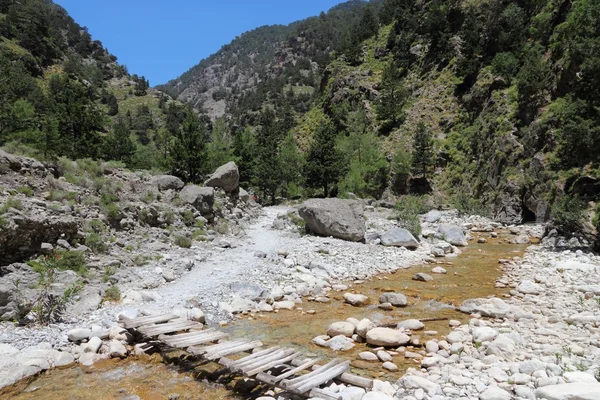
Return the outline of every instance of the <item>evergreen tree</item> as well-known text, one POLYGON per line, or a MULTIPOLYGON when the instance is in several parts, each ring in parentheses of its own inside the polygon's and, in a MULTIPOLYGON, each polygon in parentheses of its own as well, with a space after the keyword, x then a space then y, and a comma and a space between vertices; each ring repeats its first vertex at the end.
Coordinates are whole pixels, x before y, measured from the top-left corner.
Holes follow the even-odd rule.
POLYGON ((206 126, 199 121, 199 119, 190 108, 185 113, 186 115, 181 128, 178 130, 173 142, 171 153, 172 155, 172 170, 174 175, 178 176, 186 182, 199 183, 202 179, 203 175, 206 171, 206 161, 207 157, 206 150, 206 145, 207 137, 206 126))
POLYGON ((57 157, 60 153, 60 137, 58 129, 58 124, 56 120, 50 116, 47 116, 43 121, 42 133, 40 136, 40 142, 37 146, 41 151, 45 159, 49 159, 57 157))
POLYGON ((134 74, 133 79, 135 83, 135 87, 134 92, 135 96, 144 96, 147 94, 147 90, 149 87, 149 83, 147 79, 143 76, 141 77, 137 77, 139 76, 135 75, 134 74))
POLYGON ((380 90, 380 96, 376 103, 377 119, 382 123, 381 128, 382 133, 386 134, 399 125, 403 121, 402 111, 405 103, 410 94, 403 84, 400 70, 392 59, 386 66, 383 72, 380 90))
POLYGON ((323 189, 323 193, 325 197, 329 197, 331 187, 338 182, 339 178, 345 174, 347 167, 342 153, 337 149, 336 144, 337 135, 333 126, 330 122, 319 127, 307 154, 305 168, 305 177, 307 186, 316 189, 323 189))
POLYGON ((221 118, 216 120, 212 131, 211 140, 207 145, 209 171, 213 171, 224 164, 235 159, 233 151, 233 145, 231 137, 224 120, 221 118))
POLYGON ((414 136, 413 145, 413 152, 411 166, 411 171, 412 175, 422 177, 427 179, 432 171, 434 164, 433 139, 430 129, 423 122, 419 122, 414 136))
POLYGON ((118 117, 114 123, 111 131, 105 139, 105 144, 104 158, 111 160, 115 160, 130 164, 136 149, 134 144, 131 139, 131 132, 124 118, 118 117))
POLYGON ((240 183, 249 184, 251 180, 252 172, 253 171, 256 157, 256 138, 247 127, 243 129, 239 129, 234 133, 233 148, 233 153, 239 170, 240 178, 240 183))
POLYGON ((282 195, 287 198, 299 196, 300 192, 299 186, 300 187, 302 179, 302 172, 304 164, 304 159, 298 148, 293 134, 289 133, 281 143, 278 152, 280 171, 282 183, 282 195))
POLYGON ((106 100, 106 103, 108 107, 108 112, 106 113, 110 116, 114 116, 118 114, 119 110, 117 99, 115 95, 111 93, 112 94, 109 94, 106 100))
POLYGON ((274 202, 276 193, 282 183, 280 159, 277 152, 281 137, 280 127, 275 119, 275 115, 272 110, 266 109, 261 116, 261 126, 257 132, 256 139, 256 160, 253 170, 253 182, 263 194, 265 199, 271 198, 271 202, 274 202))

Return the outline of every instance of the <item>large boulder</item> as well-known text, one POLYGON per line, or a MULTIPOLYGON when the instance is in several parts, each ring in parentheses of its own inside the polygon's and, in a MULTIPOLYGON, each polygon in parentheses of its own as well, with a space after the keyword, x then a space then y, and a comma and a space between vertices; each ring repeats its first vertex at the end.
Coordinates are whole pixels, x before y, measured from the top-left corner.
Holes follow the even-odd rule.
POLYGON ((366 339, 367 343, 376 346, 392 347, 396 347, 401 346, 406 344, 410 341, 410 337, 398 329, 394 329, 382 327, 370 329, 366 334, 366 339))
POLYGON ((189 185, 184 187, 179 194, 180 199, 185 203, 190 204, 203 214, 208 214, 212 212, 214 203, 214 188, 210 187, 201 187, 194 185, 189 185))
POLYGON ((468 245, 463 229, 456 225, 447 224, 443 224, 438 227, 436 235, 447 242, 453 245, 458 246, 464 246, 468 245))
POLYGON ((395 228, 383 234, 380 238, 382 245, 387 246, 405 247, 409 249, 416 249, 419 245, 419 243, 415 237, 407 230, 402 228, 395 228))
POLYGON ((184 186, 184 182, 180 179, 174 176, 170 175, 161 175, 159 176, 154 176, 151 180, 151 184, 157 186, 160 191, 173 190, 181 190, 184 186))
POLYGON ((205 186, 216 188, 222 188, 226 193, 231 193, 238 189, 239 185, 239 171, 237 165, 233 162, 228 162, 227 164, 223 165, 216 170, 205 182, 205 186))
POLYGON ((310 199, 305 202, 299 210, 299 216, 305 220, 307 229, 315 234, 328 237, 329 236, 349 241, 358 242, 363 240, 366 230, 363 205, 359 201, 339 199, 310 199))
POLYGON ((535 393, 538 399, 555 400, 596 400, 600 398, 600 383, 586 382, 577 382, 575 383, 571 383, 546 386, 537 389, 535 393))
POLYGON ((0 173, 6 172, 10 170, 17 171, 21 170, 21 162, 19 157, 15 156, 4 151, 0 149, 0 173))
POLYGON ((389 303, 393 306, 398 307, 403 307, 407 305, 408 303, 407 299, 405 295, 401 293, 396 293, 389 292, 382 294, 379 299, 379 302, 383 304, 385 303, 389 303))
POLYGON ((7 265, 11 263, 20 261, 42 252, 42 243, 55 243, 60 239, 68 241, 76 237, 78 230, 77 222, 71 216, 51 216, 41 210, 40 212, 32 212, 27 214, 10 212, 4 215, 6 223, 0 226, 0 265, 7 265))

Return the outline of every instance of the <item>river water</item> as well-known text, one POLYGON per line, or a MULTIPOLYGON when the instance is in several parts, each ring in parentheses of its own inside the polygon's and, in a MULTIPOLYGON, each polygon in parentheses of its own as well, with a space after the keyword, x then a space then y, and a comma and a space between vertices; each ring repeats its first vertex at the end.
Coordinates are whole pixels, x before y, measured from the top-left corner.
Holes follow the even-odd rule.
MULTIPOLYGON (((430 337, 420 333, 422 343, 433 338, 440 338, 449 332, 448 318, 467 322, 469 317, 456 311, 448 305, 458 305, 465 299, 494 295, 501 296, 504 289, 495 288, 495 280, 503 274, 498 260, 522 255, 527 246, 509 244, 503 234, 485 244, 471 244, 455 259, 444 258, 446 275, 434 275, 434 281, 418 282, 411 279, 418 272, 430 273, 433 265, 419 266, 376 277, 361 284, 353 284, 350 290, 369 296, 374 305, 358 308, 344 304, 342 297, 344 292, 332 293, 332 302, 326 303, 304 302, 299 309, 271 314, 241 316, 225 329, 234 337, 248 337, 261 340, 267 345, 292 346, 303 350, 306 355, 319 355, 328 358, 346 358, 352 361, 352 373, 392 381, 400 377, 408 367, 418 367, 418 363, 399 354, 392 360, 401 368, 397 373, 383 372, 379 363, 368 363, 357 359, 357 354, 368 349, 366 344, 357 344, 354 349, 344 353, 338 353, 312 345, 311 338, 326 333, 328 324, 351 317, 359 319, 368 318, 378 323, 395 323, 409 318, 424 319, 436 318, 441 320, 425 323, 425 330, 438 332, 430 337), (378 296, 387 291, 403 292, 409 298, 409 306, 391 311, 382 311, 376 307, 378 296)), ((219 385, 204 379, 206 373, 216 369, 216 365, 205 365, 189 373, 176 365, 164 363, 159 355, 121 361, 111 360, 99 363, 90 368, 75 366, 67 369, 50 371, 27 382, 0 392, 0 397, 10 399, 118 399, 122 400, 187 399, 225 400, 250 398, 249 394, 237 394, 231 389, 236 384, 219 385)))

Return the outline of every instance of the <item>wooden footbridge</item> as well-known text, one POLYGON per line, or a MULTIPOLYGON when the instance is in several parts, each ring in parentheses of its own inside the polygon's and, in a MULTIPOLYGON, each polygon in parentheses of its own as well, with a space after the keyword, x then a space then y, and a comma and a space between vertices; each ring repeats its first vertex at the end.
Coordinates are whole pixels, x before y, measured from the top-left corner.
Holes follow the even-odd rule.
POLYGON ((373 380, 348 373, 350 362, 336 359, 323 364, 321 359, 304 357, 301 352, 291 348, 273 347, 265 348, 261 341, 245 339, 226 340, 229 334, 213 329, 205 329, 202 324, 181 318, 174 313, 130 319, 121 317, 120 324, 140 341, 146 342, 145 350, 157 346, 183 350, 192 355, 208 361, 215 361, 232 373, 254 379, 264 384, 306 397, 317 397, 327 400, 341 400, 341 397, 319 388, 323 384, 335 380, 370 390, 373 386, 373 380))

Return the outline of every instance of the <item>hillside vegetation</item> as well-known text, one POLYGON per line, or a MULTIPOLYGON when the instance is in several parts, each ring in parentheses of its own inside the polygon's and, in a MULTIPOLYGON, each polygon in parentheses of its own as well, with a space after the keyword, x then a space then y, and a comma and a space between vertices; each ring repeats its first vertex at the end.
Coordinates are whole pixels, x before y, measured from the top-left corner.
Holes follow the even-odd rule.
POLYGON ((264 198, 336 195, 387 198, 405 194, 427 195, 434 205, 452 204, 463 211, 488 214, 506 223, 555 220, 559 228, 591 231, 598 219, 594 211, 600 188, 598 164, 600 84, 600 4, 590 0, 425 0, 349 1, 323 14, 286 26, 262 27, 244 34, 178 78, 158 88, 167 96, 148 88, 146 79, 128 75, 126 69, 53 3, 37 0, 19 2, 2 1, 2 59, 3 79, 0 143, 14 147, 25 144, 48 156, 87 157, 120 160, 130 167, 167 169, 188 181, 200 181, 207 172, 231 158, 239 164, 243 183, 254 187, 264 198), (196 112, 171 100, 171 96, 191 105, 196 112), (35 26, 25 29, 18 24, 33 22, 35 26))

